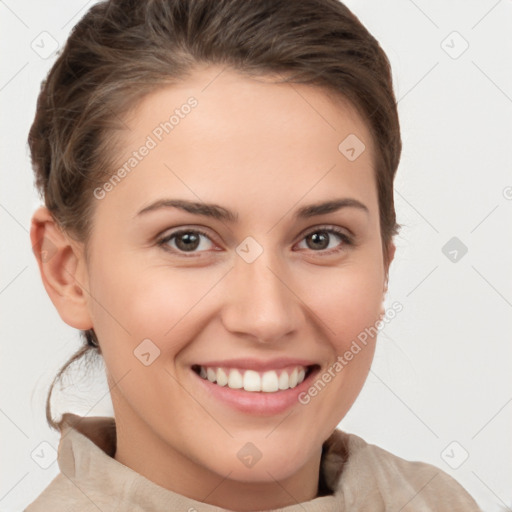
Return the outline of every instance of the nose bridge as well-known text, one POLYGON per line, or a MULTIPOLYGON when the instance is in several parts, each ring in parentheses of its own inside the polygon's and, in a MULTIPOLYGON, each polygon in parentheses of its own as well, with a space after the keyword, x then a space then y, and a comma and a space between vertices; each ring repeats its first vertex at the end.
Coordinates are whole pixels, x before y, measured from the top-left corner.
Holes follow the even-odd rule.
POLYGON ((296 329, 300 318, 300 309, 296 303, 296 298, 287 285, 287 274, 278 257, 269 250, 264 250, 252 263, 244 259, 243 255, 236 257, 233 271, 230 276, 223 318, 225 327, 232 332, 251 335, 262 342, 268 342, 275 341, 296 329))

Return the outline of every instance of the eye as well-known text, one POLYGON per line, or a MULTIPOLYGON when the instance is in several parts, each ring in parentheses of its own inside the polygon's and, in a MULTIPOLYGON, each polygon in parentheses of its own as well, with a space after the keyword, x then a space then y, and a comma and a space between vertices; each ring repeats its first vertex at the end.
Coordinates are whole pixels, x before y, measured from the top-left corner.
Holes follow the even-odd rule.
POLYGON ((205 251, 209 249, 208 244, 213 245, 213 243, 206 232, 196 229, 183 229, 173 232, 158 240, 158 245, 163 247, 166 250, 179 253, 192 253, 192 254, 205 251), (202 239, 208 240, 210 242, 203 243, 202 239), (199 248, 201 250, 195 250, 199 248))
POLYGON ((329 254, 338 252, 343 250, 345 246, 350 246, 354 244, 350 236, 338 228, 330 226, 332 227, 320 227, 306 234, 303 240, 306 242, 306 248, 312 249, 315 252, 324 251, 329 254), (333 242, 333 238, 337 238, 343 243, 331 244, 333 242))
MULTIPOLYGON (((212 250, 214 245, 209 235, 204 231, 197 229, 187 228, 172 232, 157 241, 158 245, 171 252, 186 256, 192 256, 205 251, 212 250)), ((306 243, 306 249, 310 249, 316 252, 324 252, 328 254, 340 252, 347 246, 353 246, 353 241, 350 236, 340 229, 332 226, 328 227, 321 226, 311 231, 305 235, 303 239, 306 243), (336 237, 338 239, 338 243, 331 244, 336 237)))

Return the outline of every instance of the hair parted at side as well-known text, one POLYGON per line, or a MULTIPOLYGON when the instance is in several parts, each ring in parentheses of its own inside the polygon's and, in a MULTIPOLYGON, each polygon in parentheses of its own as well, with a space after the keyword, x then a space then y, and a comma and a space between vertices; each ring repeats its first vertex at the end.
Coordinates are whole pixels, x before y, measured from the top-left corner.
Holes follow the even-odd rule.
MULTIPOLYGON (((92 224, 91 220, 96 200, 92 191, 109 174, 115 173, 116 149, 112 142, 115 131, 123 128, 121 116, 133 108, 149 93, 187 78, 198 65, 218 64, 252 76, 281 76, 276 82, 302 83, 320 86, 349 101, 366 122, 374 140, 376 151, 375 164, 383 254, 388 262, 387 243, 398 233, 393 196, 393 183, 401 153, 400 128, 389 60, 379 44, 351 11, 338 0, 109 0, 94 4, 74 27, 66 43, 41 86, 34 119, 28 139, 37 188, 46 206, 62 229, 87 246, 92 224)), ((90 350, 101 351, 93 329, 81 332, 84 344, 61 369, 50 386, 46 407, 47 421, 52 428, 59 429, 51 414, 51 393, 56 382, 70 365, 90 350)))

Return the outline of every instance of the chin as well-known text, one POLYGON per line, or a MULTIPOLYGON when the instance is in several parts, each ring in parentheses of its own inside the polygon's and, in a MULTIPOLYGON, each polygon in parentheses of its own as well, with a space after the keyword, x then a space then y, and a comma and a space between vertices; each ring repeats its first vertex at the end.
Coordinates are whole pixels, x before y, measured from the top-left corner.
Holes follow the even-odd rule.
POLYGON ((224 477, 229 474, 229 479, 247 483, 266 482, 273 482, 287 479, 297 472, 307 461, 307 447, 298 450, 296 446, 285 446, 281 443, 267 443, 263 447, 264 441, 252 443, 248 441, 242 441, 235 440, 232 447, 224 446, 223 454, 213 465, 208 461, 211 470, 224 477))
POLYGON ((264 462, 261 458, 252 468, 244 467, 243 464, 222 468, 226 470, 221 475, 227 475, 229 472, 229 479, 246 483, 272 483, 276 481, 282 481, 292 477, 305 462, 304 460, 295 460, 287 459, 285 455, 281 454, 277 454, 273 457, 269 458, 264 462))

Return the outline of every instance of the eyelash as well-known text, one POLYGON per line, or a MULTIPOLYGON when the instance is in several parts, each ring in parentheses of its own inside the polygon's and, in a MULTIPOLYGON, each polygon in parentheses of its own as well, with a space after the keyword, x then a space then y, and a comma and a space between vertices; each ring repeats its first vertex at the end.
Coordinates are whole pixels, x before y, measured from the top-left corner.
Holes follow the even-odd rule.
MULTIPOLYGON (((344 250, 344 246, 353 246, 354 242, 352 238, 340 229, 333 226, 319 226, 309 231, 303 235, 301 241, 313 234, 318 232, 333 234, 337 235, 343 243, 341 248, 327 250, 311 251, 329 255, 338 253, 344 250)), ((204 236, 213 242, 207 232, 197 228, 189 229, 183 229, 173 232, 158 240, 157 245, 163 249, 174 254, 185 257, 196 257, 202 252, 191 252, 189 253, 168 247, 167 243, 174 238, 186 233, 190 233, 199 234, 204 236)))

